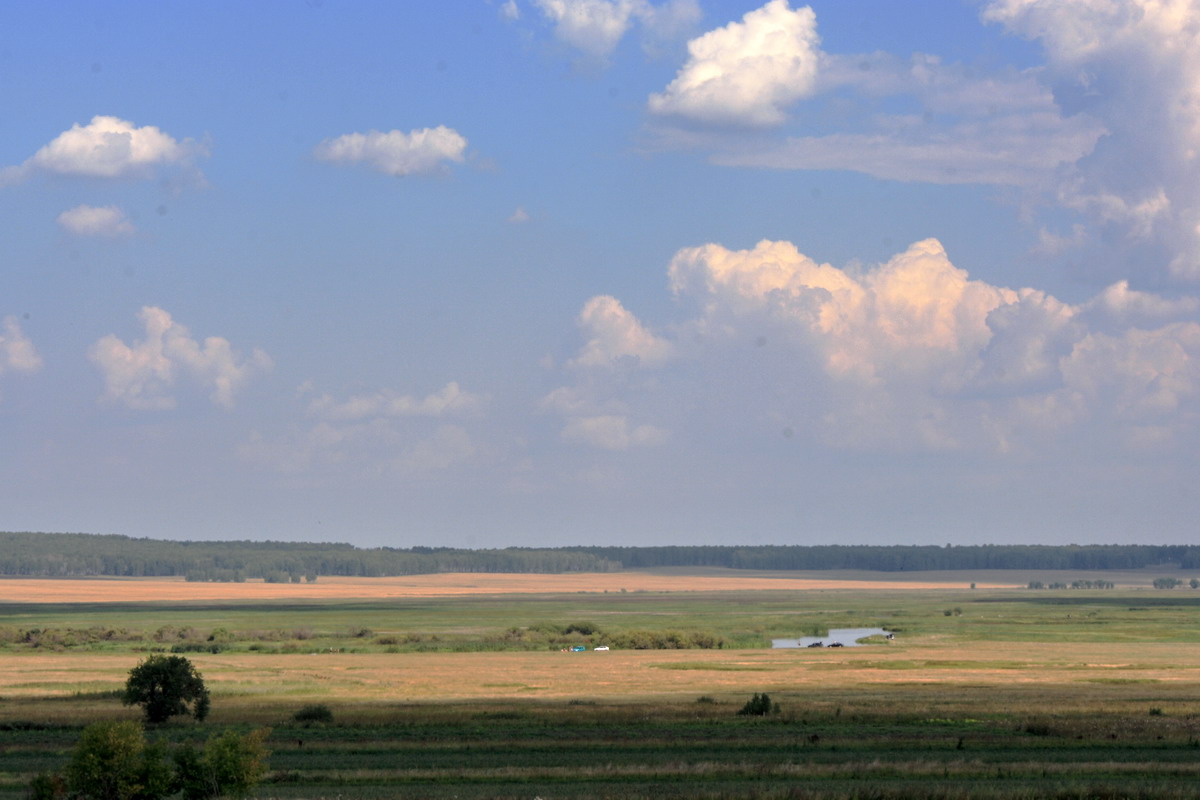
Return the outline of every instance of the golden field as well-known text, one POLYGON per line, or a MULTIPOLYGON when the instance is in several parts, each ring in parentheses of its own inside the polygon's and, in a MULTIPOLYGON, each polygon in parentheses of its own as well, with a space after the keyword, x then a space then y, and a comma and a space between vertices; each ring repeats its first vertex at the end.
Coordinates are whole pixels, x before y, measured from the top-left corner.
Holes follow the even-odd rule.
MULTIPOLYGON (((878 573, 792 573, 736 572, 732 570, 712 570, 710 575, 663 572, 639 572, 548 574, 453 573, 374 578, 322 577, 315 583, 268 583, 258 580, 236 583, 187 582, 182 578, 118 578, 44 579, 0 578, 0 603, 190 602, 195 601, 376 599, 494 594, 527 594, 585 592, 679 592, 850 589, 864 590, 882 588, 915 590, 964 589, 962 574, 930 573, 897 573, 881 579, 878 573)), ((1024 583, 986 578, 978 582, 978 588, 1010 588, 1024 583)))
MULTIPOLYGON (((1067 688, 1091 696, 1116 686, 1140 685, 1157 695, 1200 685, 1200 644, 1142 644, 1133 652, 1115 652, 1111 645, 1091 644, 943 644, 929 641, 833 650, 703 650, 669 651, 437 653, 196 654, 191 657, 215 696, 245 712, 254 707, 269 717, 314 700, 335 704, 379 706, 479 700, 571 700, 617 702, 745 693, 749 688, 776 693, 796 693, 819 700, 823 693, 904 688, 910 691, 943 691, 961 698, 964 690, 979 689, 972 702, 984 711, 990 689, 1001 689, 1010 700, 1014 691, 1052 692, 1060 703, 1067 688)), ((23 703, 83 697, 121 687, 131 665, 128 654, 12 653, 0 660, 0 692, 14 712, 23 703)), ((52 717, 55 705, 43 705, 44 716, 52 717)))

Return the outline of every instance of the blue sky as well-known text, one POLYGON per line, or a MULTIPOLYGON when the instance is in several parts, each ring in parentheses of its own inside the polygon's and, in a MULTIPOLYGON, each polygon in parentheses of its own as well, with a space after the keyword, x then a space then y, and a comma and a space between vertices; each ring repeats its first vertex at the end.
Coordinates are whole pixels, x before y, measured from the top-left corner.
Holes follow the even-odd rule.
POLYGON ((1195 2, 1006 0, 906 3, 665 0, 463 0, 435 3, 9 3, 0 13, 0 524, 2 529, 101 532, 167 538, 349 541, 363 546, 773 543, 1190 542, 1194 536, 1200 382, 1200 7, 1195 2))

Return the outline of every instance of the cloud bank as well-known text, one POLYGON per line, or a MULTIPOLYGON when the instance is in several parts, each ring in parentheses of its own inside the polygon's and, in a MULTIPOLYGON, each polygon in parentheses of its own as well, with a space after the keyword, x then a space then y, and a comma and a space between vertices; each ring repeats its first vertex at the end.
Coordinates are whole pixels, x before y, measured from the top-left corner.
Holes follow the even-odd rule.
MULTIPOLYGON (((976 280, 954 265, 938 240, 927 238, 871 269, 842 269, 814 261, 790 242, 764 241, 744 251, 713 244, 681 249, 666 270, 672 294, 695 314, 653 335, 609 296, 590 300, 580 318, 587 341, 568 366, 573 379, 544 397, 541 407, 563 417, 562 439, 613 450, 666 442, 668 430, 697 424, 689 408, 708 405, 696 398, 726 396, 720 415, 743 415, 752 427, 802 433, 812 442, 841 449, 1031 453, 1078 436, 1104 447, 1167 448, 1196 435, 1200 414, 1200 325, 1193 320, 1198 304, 1191 298, 1171 299, 1113 284, 1087 303, 1071 305, 1032 288, 1011 289, 976 280)), ((726 416, 723 426, 744 425, 726 416)))
MULTIPOLYGON (((1119 233, 1125 240, 1128 260, 1164 261, 1168 276, 1193 283, 1200 278, 1200 7, 1190 2, 1152 0, 1051 2, 1044 0, 994 0, 984 9, 984 18, 1041 43, 1048 59, 1046 78, 1059 105, 1102 123, 1106 135, 1059 187, 1059 202, 1081 214, 1096 233, 1119 233)), ((1155 264, 1149 271, 1162 272, 1155 264)))

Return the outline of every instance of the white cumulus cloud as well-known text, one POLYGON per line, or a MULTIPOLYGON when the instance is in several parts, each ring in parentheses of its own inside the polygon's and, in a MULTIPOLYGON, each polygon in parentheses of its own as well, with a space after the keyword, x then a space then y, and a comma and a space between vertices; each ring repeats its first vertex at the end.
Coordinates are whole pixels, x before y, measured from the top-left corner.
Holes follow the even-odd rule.
POLYGON ((132 235, 136 229, 121 209, 115 206, 98 206, 80 205, 62 212, 57 219, 58 224, 65 230, 78 236, 89 236, 118 237, 132 235))
POLYGON ((246 358, 234 351, 229 341, 221 337, 208 337, 202 343, 192 338, 189 329, 173 320, 170 314, 161 308, 146 306, 138 315, 145 329, 145 338, 130 345, 111 334, 100 339, 90 349, 89 358, 103 374, 106 388, 102 399, 136 409, 163 409, 175 407, 174 391, 181 376, 209 391, 212 402, 225 408, 232 408, 235 393, 256 373, 270 368, 272 362, 265 352, 257 348, 246 358))
POLYGON ((645 365, 657 365, 670 357, 672 349, 668 342, 648 330, 612 296, 598 296, 587 301, 578 318, 579 326, 589 338, 581 351, 571 363, 580 366, 610 366, 622 359, 632 360, 645 365))
POLYGON ((362 163, 379 172, 397 177, 438 172, 448 162, 463 163, 467 140, 454 129, 444 126, 433 128, 418 129, 407 133, 397 130, 387 132, 371 131, 365 133, 352 133, 326 140, 316 147, 314 154, 319 160, 347 164, 362 163))
POLYGON ((534 5, 538 7, 546 19, 553 23, 556 38, 592 58, 605 59, 611 54, 635 23, 640 23, 652 36, 665 37, 673 36, 699 19, 700 12, 695 0, 674 0, 656 5, 644 0, 534 0, 534 5))
POLYGON ((742 20, 708 32, 688 43, 689 58, 664 92, 650 96, 649 109, 656 114, 681 116, 711 123, 759 126, 780 124, 785 118, 785 108, 812 92, 816 82, 820 50, 815 15, 809 7, 792 10, 786 0, 772 0, 761 8, 747 13, 742 20))
POLYGON ((6 168, 0 176, 0 184, 16 182, 38 172, 98 178, 149 177, 158 166, 188 164, 197 156, 207 154, 202 146, 191 140, 178 140, 155 126, 138 127, 135 123, 112 116, 97 115, 86 125, 75 124, 40 149, 20 166, 6 168))

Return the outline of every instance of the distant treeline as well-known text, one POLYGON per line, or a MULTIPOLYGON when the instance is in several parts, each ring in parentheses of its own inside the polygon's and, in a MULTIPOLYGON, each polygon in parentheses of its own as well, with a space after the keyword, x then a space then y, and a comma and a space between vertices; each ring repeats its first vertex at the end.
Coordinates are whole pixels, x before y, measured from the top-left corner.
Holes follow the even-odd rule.
POLYGON ((1040 545, 890 546, 852 545, 782 546, 751 546, 580 547, 570 549, 618 563, 624 568, 647 568, 677 566, 702 566, 765 570, 866 570, 892 572, 909 571, 1007 569, 1086 570, 1132 569, 1169 564, 1184 569, 1200 569, 1200 547, 1152 545, 1040 545))
POLYGON ((312 581, 322 575, 374 577, 447 572, 535 573, 606 572, 637 568, 682 567, 717 567, 764 570, 839 570, 909 571, 1006 569, 1083 570, 1133 569, 1168 564, 1184 569, 1200 569, 1200 547, 1156 545, 1088 545, 846 546, 842 545, 603 547, 468 549, 419 547, 407 548, 358 548, 349 544, 235 541, 169 541, 114 535, 0 532, 0 575, 40 577, 103 576, 179 576, 202 581, 236 581, 250 579, 312 581))
POLYGON ((275 581, 315 580, 320 575, 373 577, 450 572, 532 573, 605 572, 619 570, 621 565, 590 553, 560 549, 509 548, 485 550, 415 547, 408 549, 384 548, 356 548, 350 544, 234 541, 171 541, 113 535, 62 533, 0 533, 0 575, 39 577, 107 576, 178 576, 200 581, 237 581, 260 578, 275 581))

